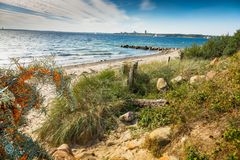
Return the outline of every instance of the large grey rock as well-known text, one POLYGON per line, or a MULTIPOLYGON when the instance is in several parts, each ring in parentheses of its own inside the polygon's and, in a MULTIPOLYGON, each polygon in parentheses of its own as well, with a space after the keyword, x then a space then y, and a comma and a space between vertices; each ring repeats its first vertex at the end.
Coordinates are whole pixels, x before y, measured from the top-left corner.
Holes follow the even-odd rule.
POLYGON ((157 89, 160 91, 164 90, 168 87, 167 83, 164 78, 159 78, 157 82, 157 89))

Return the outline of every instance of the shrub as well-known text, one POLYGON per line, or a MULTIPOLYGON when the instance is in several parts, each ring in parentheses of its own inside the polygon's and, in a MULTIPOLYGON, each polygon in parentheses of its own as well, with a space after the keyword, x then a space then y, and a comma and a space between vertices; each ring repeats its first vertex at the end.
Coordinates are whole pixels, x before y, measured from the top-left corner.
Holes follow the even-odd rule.
POLYGON ((190 48, 185 48, 183 52, 182 53, 184 57, 194 58, 195 57, 203 57, 203 53, 200 45, 199 47, 197 44, 193 44, 190 48))
POLYGON ((219 57, 224 55, 228 56, 233 54, 237 52, 240 48, 240 32, 239 30, 232 36, 226 35, 224 36, 214 37, 210 39, 201 46, 194 44, 189 48, 185 48, 182 52, 183 57, 192 58, 201 58, 208 59, 216 57, 219 57))
POLYGON ((50 157, 45 150, 41 148, 39 144, 31 138, 24 134, 19 129, 25 122, 25 117, 29 110, 34 108, 39 109, 42 102, 42 98, 36 87, 39 82, 41 85, 41 80, 46 81, 52 80, 53 81, 60 96, 64 96, 67 97, 69 102, 72 100, 71 95, 68 91, 68 82, 61 69, 55 67, 51 64, 36 62, 25 67, 21 65, 16 61, 17 69, 13 70, 8 69, 6 70, 1 70, 0 85, 1 90, 0 91, 0 159, 18 159, 23 160, 28 159, 41 158, 50 159, 50 157))
POLYGON ((139 120, 139 126, 150 129, 153 129, 158 127, 163 126, 170 124, 174 122, 174 120, 173 116, 175 113, 173 109, 174 108, 165 107, 163 108, 158 108, 154 109, 150 108, 143 109, 140 111, 139 120))

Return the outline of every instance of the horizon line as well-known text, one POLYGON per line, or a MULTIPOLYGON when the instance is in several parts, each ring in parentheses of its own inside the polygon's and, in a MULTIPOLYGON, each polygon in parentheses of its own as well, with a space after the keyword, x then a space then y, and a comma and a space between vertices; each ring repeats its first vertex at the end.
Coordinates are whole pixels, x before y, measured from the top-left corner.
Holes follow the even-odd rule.
MULTIPOLYGON (((25 29, 17 28, 19 29, 10 28, 6 28, 2 27, 0 30, 8 30, 23 31, 30 31, 45 32, 54 32, 69 33, 85 33, 106 34, 119 34, 124 33, 122 34, 126 33, 129 34, 134 33, 134 31, 132 32, 87 32, 69 31, 53 30, 39 30, 29 29, 25 29)), ((195 35, 210 36, 222 36, 220 35, 209 34, 193 33, 153 33, 149 32, 148 34, 154 34, 165 35, 163 34, 172 35, 176 34, 185 35, 195 35)), ((144 32, 136 32, 137 34, 140 33, 144 34, 144 32)), ((221 34, 224 35, 229 35, 227 34, 221 34)))

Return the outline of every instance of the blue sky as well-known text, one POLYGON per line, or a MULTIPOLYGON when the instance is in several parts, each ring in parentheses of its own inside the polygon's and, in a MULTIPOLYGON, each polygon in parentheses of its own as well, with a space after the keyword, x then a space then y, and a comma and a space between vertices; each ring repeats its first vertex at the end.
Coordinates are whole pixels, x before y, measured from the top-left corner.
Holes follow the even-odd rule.
POLYGON ((148 32, 159 33, 194 33, 218 35, 227 33, 232 34, 235 30, 240 29, 240 0, 67 0, 51 0, 47 1, 39 0, 0 0, 0 26, 7 28, 22 29, 51 30, 60 31, 83 32, 130 32, 135 31, 140 32, 144 32, 145 28, 148 32))

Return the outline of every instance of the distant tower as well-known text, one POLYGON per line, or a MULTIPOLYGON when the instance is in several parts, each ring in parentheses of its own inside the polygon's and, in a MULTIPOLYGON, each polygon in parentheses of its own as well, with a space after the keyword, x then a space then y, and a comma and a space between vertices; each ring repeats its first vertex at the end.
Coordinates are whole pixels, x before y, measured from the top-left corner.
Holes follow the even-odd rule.
POLYGON ((147 30, 145 30, 145 34, 147 34, 147 30))

